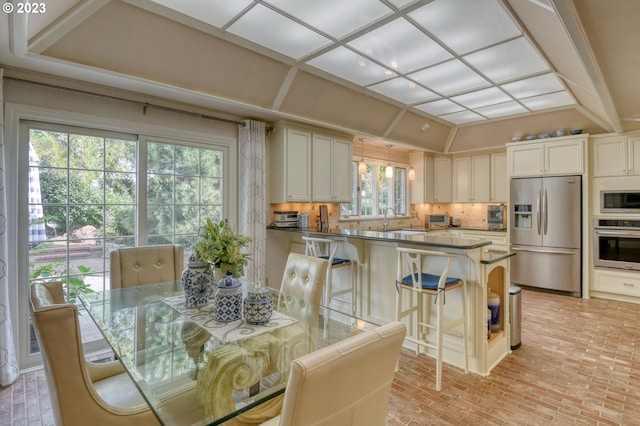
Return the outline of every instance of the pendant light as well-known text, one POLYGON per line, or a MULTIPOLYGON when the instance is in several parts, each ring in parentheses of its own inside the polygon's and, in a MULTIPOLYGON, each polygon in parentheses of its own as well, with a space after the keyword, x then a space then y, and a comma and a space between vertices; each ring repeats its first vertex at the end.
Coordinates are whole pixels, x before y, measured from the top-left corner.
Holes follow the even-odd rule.
MULTIPOLYGON (((410 167, 408 171, 408 179, 409 181, 413 181, 417 178, 416 177, 415 171, 412 165, 410 165, 410 167)), ((410 156, 410 162, 411 160, 411 156, 413 152, 413 150, 409 150, 410 156)))
POLYGON ((362 142, 362 157, 358 165, 358 173, 363 177, 366 173, 366 164, 364 158, 364 138, 362 138, 358 139, 362 142))
POLYGON ((385 146, 388 148, 389 152, 389 156, 388 160, 389 160, 388 164, 385 170, 385 174, 386 178, 390 179, 392 178, 394 173, 393 168, 390 162, 390 148, 394 145, 389 144, 385 146))

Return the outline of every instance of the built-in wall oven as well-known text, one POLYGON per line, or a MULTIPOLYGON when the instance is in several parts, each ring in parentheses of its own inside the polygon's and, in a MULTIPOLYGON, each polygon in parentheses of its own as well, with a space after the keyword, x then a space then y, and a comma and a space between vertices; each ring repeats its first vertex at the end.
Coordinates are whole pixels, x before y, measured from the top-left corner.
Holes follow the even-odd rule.
POLYGON ((593 247, 594 257, 594 266, 599 267, 632 270, 640 270, 640 220, 619 219, 609 218, 596 218, 594 221, 594 243, 593 247))

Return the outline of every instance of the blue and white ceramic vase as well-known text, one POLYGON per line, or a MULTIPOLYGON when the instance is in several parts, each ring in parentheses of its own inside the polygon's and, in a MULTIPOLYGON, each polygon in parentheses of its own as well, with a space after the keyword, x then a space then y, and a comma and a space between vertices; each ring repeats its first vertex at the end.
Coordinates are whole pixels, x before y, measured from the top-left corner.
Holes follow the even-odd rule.
POLYGON ((231 270, 227 270, 226 275, 218 282, 214 299, 214 310, 213 312, 214 320, 221 322, 230 322, 242 319, 242 292, 240 280, 234 278, 231 270))
POLYGON ((273 300, 267 288, 258 285, 252 289, 248 290, 247 298, 243 301, 243 315, 244 319, 247 323, 256 325, 268 323, 273 313, 273 300))
POLYGON ((185 296, 185 306, 189 308, 194 308, 208 305, 210 297, 213 291, 213 278, 212 271, 208 268, 209 264, 206 262, 189 262, 187 267, 183 272, 181 277, 185 296))

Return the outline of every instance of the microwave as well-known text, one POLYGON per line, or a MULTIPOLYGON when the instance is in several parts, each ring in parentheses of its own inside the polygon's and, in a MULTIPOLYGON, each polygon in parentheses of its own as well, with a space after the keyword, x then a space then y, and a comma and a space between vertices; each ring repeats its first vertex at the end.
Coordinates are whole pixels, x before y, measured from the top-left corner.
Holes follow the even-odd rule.
POLYGON ((640 190, 600 190, 600 209, 601 213, 640 213, 640 190))
POLYGON ((502 204, 496 205, 487 205, 487 215, 486 219, 487 221, 487 225, 489 229, 496 229, 500 230, 505 229, 505 220, 506 216, 505 213, 506 207, 502 204))
POLYGON ((450 227, 450 218, 449 214, 429 214, 427 217, 428 223, 429 228, 450 227))

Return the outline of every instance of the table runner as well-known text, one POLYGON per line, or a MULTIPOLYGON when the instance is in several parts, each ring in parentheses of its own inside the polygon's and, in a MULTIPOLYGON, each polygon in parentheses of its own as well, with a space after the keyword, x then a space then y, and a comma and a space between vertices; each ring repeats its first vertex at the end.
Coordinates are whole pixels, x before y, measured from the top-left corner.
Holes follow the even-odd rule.
POLYGON ((271 318, 268 323, 260 325, 255 325, 247 323, 244 319, 227 323, 215 321, 213 317, 214 304, 212 303, 206 306, 197 308, 187 308, 185 305, 185 299, 183 295, 163 298, 162 301, 194 323, 206 330, 218 340, 223 343, 231 342, 240 339, 253 336, 295 323, 297 320, 281 313, 274 311, 271 318))

